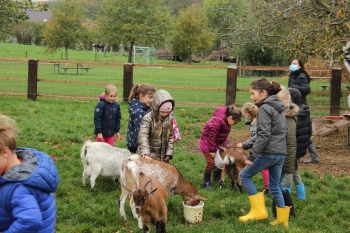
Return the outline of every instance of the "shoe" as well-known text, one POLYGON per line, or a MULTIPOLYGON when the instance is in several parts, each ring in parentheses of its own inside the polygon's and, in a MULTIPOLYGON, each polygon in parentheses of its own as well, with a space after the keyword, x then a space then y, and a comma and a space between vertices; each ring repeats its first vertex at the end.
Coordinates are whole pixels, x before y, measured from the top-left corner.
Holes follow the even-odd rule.
POLYGON ((207 174, 209 173, 204 173, 204 180, 203 178, 204 184, 204 189, 209 190, 211 189, 210 185, 210 181, 211 173, 207 174))
POLYGON ((264 196, 264 192, 260 192, 257 194, 248 196, 248 198, 250 202, 250 210, 248 214, 244 216, 239 217, 239 221, 244 222, 246 222, 250 220, 260 220, 268 218, 268 213, 265 204, 264 196))
POLYGON ((311 158, 308 160, 303 162, 306 164, 318 164, 319 162, 319 160, 315 160, 311 158))
POLYGON ((211 190, 211 187, 209 182, 205 182, 207 183, 204 183, 204 189, 209 190, 211 190))
POLYGON ((268 195, 269 193, 269 189, 265 189, 264 191, 264 195, 268 195))
POLYGON ((274 226, 279 224, 282 223, 286 229, 289 225, 288 223, 290 211, 291 206, 285 206, 287 207, 283 208, 276 207, 277 217, 275 221, 274 222, 270 222, 270 224, 274 226))

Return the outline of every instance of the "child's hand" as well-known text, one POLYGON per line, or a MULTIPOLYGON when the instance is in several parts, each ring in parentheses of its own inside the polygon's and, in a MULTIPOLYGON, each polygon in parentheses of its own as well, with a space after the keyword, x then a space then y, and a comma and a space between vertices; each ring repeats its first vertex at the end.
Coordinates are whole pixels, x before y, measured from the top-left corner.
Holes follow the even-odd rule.
POLYGON ((210 153, 211 157, 214 158, 215 157, 215 153, 210 153))
POLYGON ((103 136, 102 133, 101 133, 97 134, 98 143, 99 142, 104 142, 103 136))
POLYGON ((245 160, 245 164, 248 166, 252 166, 253 164, 253 162, 249 160, 245 160))
POLYGON ((116 133, 115 136, 115 141, 119 141, 120 139, 120 133, 116 133))
POLYGON ((241 148, 242 147, 242 143, 238 143, 236 146, 236 147, 240 147, 241 148))
POLYGON ((141 156, 143 157, 147 160, 151 160, 153 159, 149 156, 145 154, 146 155, 141 156))
POLYGON ((168 161, 170 158, 170 156, 167 156, 163 159, 166 161, 168 161))

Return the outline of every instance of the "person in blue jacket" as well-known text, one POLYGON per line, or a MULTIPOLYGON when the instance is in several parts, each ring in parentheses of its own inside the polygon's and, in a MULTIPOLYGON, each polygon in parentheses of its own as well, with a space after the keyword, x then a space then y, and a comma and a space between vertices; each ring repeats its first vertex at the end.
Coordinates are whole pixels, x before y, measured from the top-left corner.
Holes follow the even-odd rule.
POLYGON ((5 233, 17 233, 21 232, 32 233, 51 233, 55 231, 56 205, 54 194, 57 188, 59 181, 59 175, 53 160, 49 156, 42 152, 29 148, 17 148, 16 142, 17 130, 14 120, 4 115, 0 115, 0 232, 5 233))
POLYGON ((94 133, 96 136, 96 141, 101 142, 105 142, 113 146, 114 146, 114 140, 119 142, 120 138, 120 134, 119 132, 120 128, 121 114, 120 105, 115 101, 117 97, 117 91, 116 87, 112 84, 108 84, 105 88, 104 97, 106 98, 100 98, 100 102, 96 106, 94 112, 94 127, 95 125, 94 133))

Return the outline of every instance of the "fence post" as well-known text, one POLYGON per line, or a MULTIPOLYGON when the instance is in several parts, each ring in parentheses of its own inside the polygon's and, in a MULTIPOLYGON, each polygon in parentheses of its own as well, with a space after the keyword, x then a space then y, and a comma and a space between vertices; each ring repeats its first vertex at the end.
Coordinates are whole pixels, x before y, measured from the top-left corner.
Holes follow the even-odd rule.
POLYGON ((128 101, 128 98, 131 90, 133 86, 133 63, 124 63, 123 83, 123 101, 126 102, 128 101))
POLYGON ((235 103, 236 96, 237 80, 237 73, 238 69, 237 66, 229 66, 227 69, 227 73, 226 92, 226 106, 230 105, 235 103))
POLYGON ((340 110, 340 100, 342 95, 341 90, 341 78, 342 68, 332 68, 331 81, 331 89, 330 108, 330 115, 333 116, 339 116, 340 110))
POLYGON ((29 59, 28 62, 28 84, 27 99, 32 99, 30 100, 36 101, 37 95, 37 83, 38 65, 38 60, 36 59, 29 59))

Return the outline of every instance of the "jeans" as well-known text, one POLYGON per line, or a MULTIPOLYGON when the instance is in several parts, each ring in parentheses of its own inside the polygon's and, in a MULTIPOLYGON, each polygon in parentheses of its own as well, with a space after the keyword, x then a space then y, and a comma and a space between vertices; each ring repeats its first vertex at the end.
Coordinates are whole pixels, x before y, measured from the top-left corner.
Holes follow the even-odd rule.
POLYGON ((239 176, 244 187, 248 195, 254 195, 258 193, 257 189, 252 181, 252 177, 263 170, 263 169, 268 168, 269 174, 269 190, 275 201, 276 205, 280 208, 285 208, 284 199, 282 193, 281 177, 282 173, 282 168, 284 163, 285 157, 284 155, 276 155, 262 154, 258 154, 252 166, 247 166, 240 172, 239 176))

